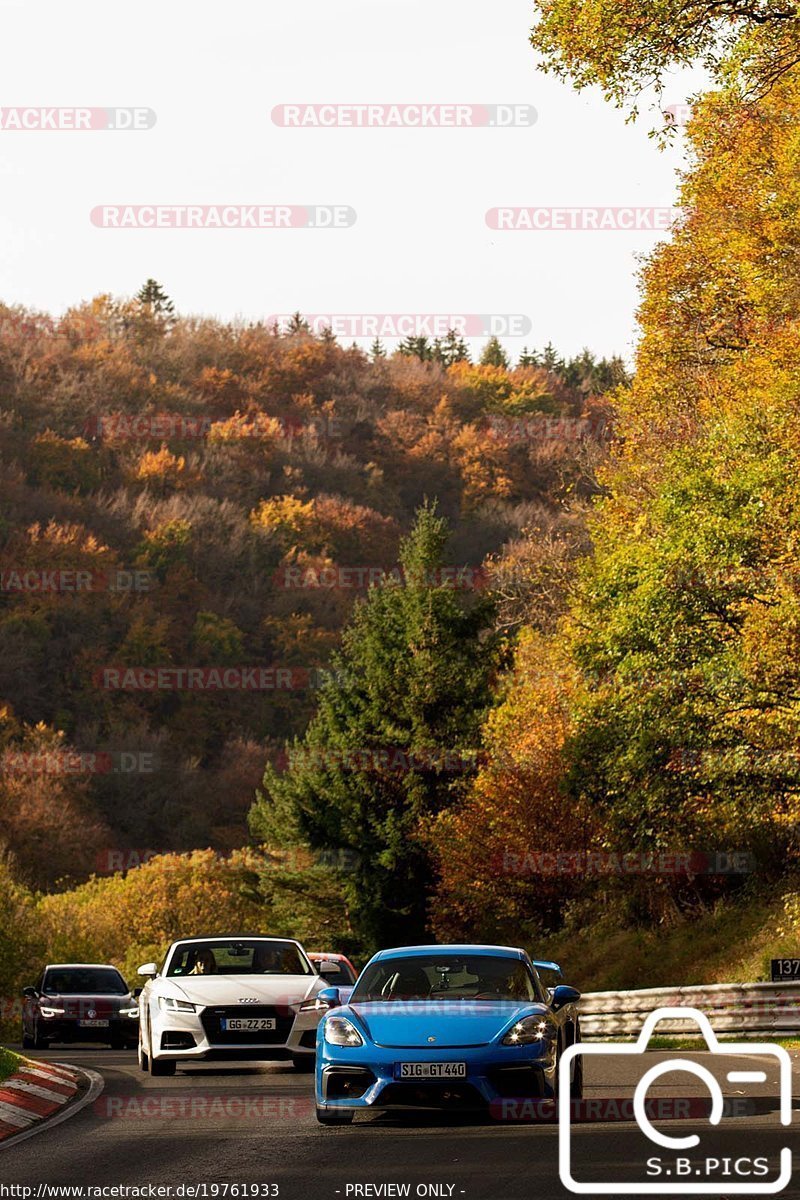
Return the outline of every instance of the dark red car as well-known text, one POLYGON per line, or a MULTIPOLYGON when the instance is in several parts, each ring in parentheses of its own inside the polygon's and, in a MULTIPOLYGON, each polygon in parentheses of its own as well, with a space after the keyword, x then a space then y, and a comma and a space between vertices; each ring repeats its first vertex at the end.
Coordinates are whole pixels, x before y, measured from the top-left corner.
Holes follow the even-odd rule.
POLYGON ((343 954, 323 952, 312 952, 307 955, 321 976, 332 986, 350 987, 355 983, 358 976, 358 971, 349 959, 343 954), (339 970, 334 972, 330 971, 320 971, 320 965, 323 961, 338 964, 339 970))
POLYGON ((109 1044, 114 1048, 134 1047, 138 1040, 138 1004, 122 975, 115 967, 105 964, 52 964, 45 967, 36 984, 23 989, 22 1047, 42 1049, 53 1043, 94 1041, 109 1044))

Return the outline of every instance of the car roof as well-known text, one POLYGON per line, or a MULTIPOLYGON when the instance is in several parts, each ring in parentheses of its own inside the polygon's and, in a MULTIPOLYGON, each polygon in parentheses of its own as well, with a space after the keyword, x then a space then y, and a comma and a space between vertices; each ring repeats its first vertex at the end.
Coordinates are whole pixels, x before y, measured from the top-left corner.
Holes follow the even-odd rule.
POLYGON ((258 934, 236 933, 223 933, 179 938, 172 942, 172 946, 188 942, 223 941, 229 940, 238 941, 249 941, 258 940, 263 941, 288 942, 302 947, 300 942, 295 939, 287 937, 280 937, 258 934))
POLYGON ((419 956, 435 954, 452 954, 478 956, 490 956, 500 954, 528 961, 527 952, 520 948, 496 945, 480 944, 431 944, 423 945, 399 947, 382 950, 374 955, 372 961, 411 956, 419 956))
POLYGON ((44 970, 78 969, 89 968, 99 968, 113 970, 120 974, 118 969, 113 964, 103 963, 90 963, 82 962, 80 963, 50 963, 45 965, 44 970))
POLYGON ((344 954, 332 952, 307 952, 310 959, 327 959, 349 961, 344 954))

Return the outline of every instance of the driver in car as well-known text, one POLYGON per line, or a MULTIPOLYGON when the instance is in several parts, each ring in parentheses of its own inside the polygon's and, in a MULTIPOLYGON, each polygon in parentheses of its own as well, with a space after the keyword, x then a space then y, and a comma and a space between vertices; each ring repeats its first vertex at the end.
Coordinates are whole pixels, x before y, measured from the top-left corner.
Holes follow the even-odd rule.
POLYGON ((211 950, 206 948, 198 951, 196 956, 194 965, 188 973, 190 975, 204 975, 216 973, 217 968, 215 958, 211 950))

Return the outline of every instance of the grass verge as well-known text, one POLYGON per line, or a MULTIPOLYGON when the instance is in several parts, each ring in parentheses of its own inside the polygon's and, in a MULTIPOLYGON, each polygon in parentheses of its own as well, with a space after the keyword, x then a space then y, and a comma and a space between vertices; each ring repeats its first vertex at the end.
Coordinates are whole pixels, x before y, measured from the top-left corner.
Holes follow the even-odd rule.
POLYGON ((23 1061, 18 1055, 4 1048, 0 1047, 0 1083, 8 1078, 17 1071, 23 1061))
POLYGON ((763 981, 770 979, 770 958, 800 957, 800 895, 795 881, 792 893, 785 887, 766 894, 755 893, 734 901, 723 902, 692 919, 680 919, 655 929, 622 928, 600 909, 596 920, 591 919, 537 942, 534 955, 561 963, 566 981, 584 992, 763 981))

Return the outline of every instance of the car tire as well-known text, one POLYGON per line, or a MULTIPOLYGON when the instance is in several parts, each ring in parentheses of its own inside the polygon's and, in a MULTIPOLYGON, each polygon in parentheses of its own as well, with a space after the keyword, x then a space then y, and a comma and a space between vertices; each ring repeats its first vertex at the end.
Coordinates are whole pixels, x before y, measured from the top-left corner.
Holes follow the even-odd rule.
MULTIPOLYGON (((574 1060, 574 1071, 570 1086, 570 1097, 572 1101, 579 1101, 583 1099, 584 1085, 584 1061, 582 1055, 578 1055, 574 1060)), ((575 1042, 579 1044, 581 1040, 579 1027, 576 1023, 575 1038, 575 1042)))
POLYGON ((113 1036, 109 1043, 110 1048, 116 1051, 126 1049, 126 1043, 124 1037, 120 1036, 113 1036))
POLYGON ((21 1043, 23 1049, 34 1049, 34 1039, 30 1035, 23 1032, 21 1043))
POLYGON ((328 1108, 321 1108, 317 1105, 316 1110, 316 1118, 318 1123, 325 1126, 346 1125, 352 1123, 355 1113, 351 1110, 335 1110, 328 1108))
POLYGON ((144 1050, 141 1040, 139 1040, 137 1048, 137 1054, 139 1067, 142 1072, 147 1073, 149 1070, 149 1059, 147 1054, 144 1050))
POLYGON ((316 1063, 316 1059, 314 1054, 307 1054, 303 1055, 297 1054, 292 1054, 292 1066, 298 1073, 310 1073, 314 1071, 316 1063))
POLYGON ((32 1040, 34 1049, 41 1050, 49 1048, 49 1041, 41 1035, 38 1029, 38 1025, 34 1027, 34 1034, 32 1040))
POLYGON ((150 1056, 149 1061, 149 1071, 151 1076, 157 1077, 174 1075, 176 1071, 176 1060, 172 1059, 158 1059, 150 1056))

